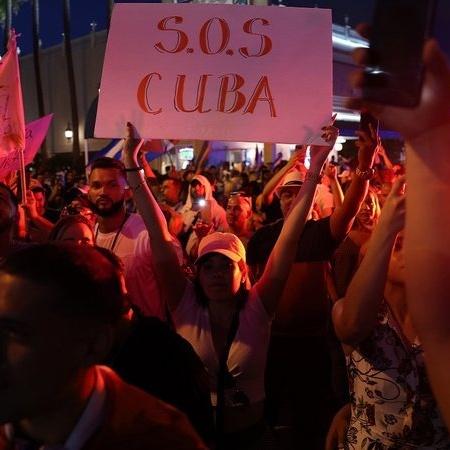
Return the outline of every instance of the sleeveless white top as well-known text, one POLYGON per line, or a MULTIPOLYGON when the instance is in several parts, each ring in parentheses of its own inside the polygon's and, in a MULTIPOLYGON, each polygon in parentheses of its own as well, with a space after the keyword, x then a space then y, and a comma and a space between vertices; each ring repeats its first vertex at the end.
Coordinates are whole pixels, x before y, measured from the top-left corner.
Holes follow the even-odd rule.
MULTIPOLYGON (((266 363, 272 317, 268 315, 254 287, 250 290, 248 298, 240 312, 238 329, 230 349, 227 365, 236 385, 234 389, 243 392, 249 400, 250 404, 258 402, 264 399, 264 375, 266 363)), ((178 333, 190 343, 203 362, 209 374, 212 404, 216 406, 217 378, 219 367, 219 362, 212 339, 208 309, 201 306, 197 299, 193 284, 188 282, 182 299, 176 310, 172 314, 173 322, 178 333)))

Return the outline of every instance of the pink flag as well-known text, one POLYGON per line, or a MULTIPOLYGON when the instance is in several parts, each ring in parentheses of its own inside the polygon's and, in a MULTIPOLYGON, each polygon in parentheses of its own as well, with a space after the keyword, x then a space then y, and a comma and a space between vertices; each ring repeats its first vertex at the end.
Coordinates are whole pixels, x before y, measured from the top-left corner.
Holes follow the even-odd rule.
MULTIPOLYGON (((25 134, 26 140, 24 154, 25 165, 30 164, 33 160, 47 134, 53 115, 53 113, 30 123, 26 127, 25 134)), ((9 173, 20 169, 19 150, 15 150, 9 153, 0 155, 0 180, 4 179, 9 173)))
POLYGON ((25 146, 25 126, 21 86, 16 43, 16 35, 13 29, 9 35, 8 50, 0 62, 0 157, 3 157, 9 153, 18 150, 23 150, 25 146))

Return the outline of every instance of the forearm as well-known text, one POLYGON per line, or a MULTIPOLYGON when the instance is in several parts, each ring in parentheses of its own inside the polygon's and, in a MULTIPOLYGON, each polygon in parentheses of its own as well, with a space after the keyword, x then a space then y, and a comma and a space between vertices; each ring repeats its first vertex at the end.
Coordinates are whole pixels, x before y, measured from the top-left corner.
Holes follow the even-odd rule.
POLYGON ((261 195, 262 203, 263 205, 267 205, 272 202, 274 193, 279 184, 280 184, 287 173, 292 169, 293 165, 288 162, 286 165, 270 178, 270 179, 266 184, 261 195))
POLYGON ((389 158, 386 153, 381 153, 380 152, 379 157, 380 155, 383 160, 384 164, 388 170, 393 168, 393 164, 389 158))
POLYGON ((352 280, 348 288, 344 299, 339 301, 333 314, 334 324, 338 338, 345 344, 356 346, 371 333, 375 324, 380 305, 384 295, 384 291, 391 252, 397 234, 391 231, 387 225, 381 220, 373 234, 366 254, 352 280))
POLYGON ((331 191, 333 196, 334 204, 335 209, 342 206, 343 204, 344 199, 344 195, 341 187, 339 182, 336 178, 332 178, 330 179, 330 183, 331 191))
POLYGON ((211 147, 209 141, 205 141, 201 149, 200 153, 199 158, 196 165, 196 174, 200 174, 209 155, 211 147))
POLYGON ((450 160, 448 156, 450 147, 450 123, 425 133, 407 144, 407 213, 405 237, 405 251, 406 285, 408 307, 425 351, 428 372, 435 396, 447 425, 450 426, 450 386, 448 382, 448 374, 450 370, 450 361, 448 357, 450 349, 450 305, 449 301, 450 283, 450 249, 449 245, 450 213, 447 203, 450 193, 450 160))
POLYGON ((406 273, 407 281, 407 296, 412 315, 421 337, 425 342, 428 338, 439 340, 446 339, 450 344, 450 304, 448 300, 450 289, 450 248, 448 244, 450 225, 450 209, 446 206, 450 195, 450 160, 449 156, 450 142, 450 123, 425 133, 407 145, 407 216, 405 238, 406 273))
POLYGON ((330 224, 331 232, 334 238, 339 241, 343 239, 348 233, 352 227, 353 221, 359 210, 367 194, 369 182, 354 174, 349 187, 347 190, 341 207, 336 207, 330 219, 330 224))
MULTIPOLYGON (((127 173, 127 179, 130 186, 133 191, 134 199, 138 209, 142 217, 153 242, 157 243, 157 247, 161 246, 165 247, 166 245, 171 247, 171 236, 164 216, 156 200, 152 194, 141 171, 132 171, 127 173)), ((138 168, 137 162, 131 157, 125 156, 124 161, 126 168, 138 168)))

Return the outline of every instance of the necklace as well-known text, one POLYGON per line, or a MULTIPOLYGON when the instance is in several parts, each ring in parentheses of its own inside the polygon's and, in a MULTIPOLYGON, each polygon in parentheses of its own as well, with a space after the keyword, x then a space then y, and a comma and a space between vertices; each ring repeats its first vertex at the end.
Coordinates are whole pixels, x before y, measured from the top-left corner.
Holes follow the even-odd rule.
MULTIPOLYGON (((113 254, 119 236, 122 231, 125 224, 130 216, 130 213, 127 212, 116 233, 110 248, 107 250, 110 250, 113 254)), ((97 225, 94 238, 94 241, 96 244, 99 231, 99 226, 97 223, 97 225)))

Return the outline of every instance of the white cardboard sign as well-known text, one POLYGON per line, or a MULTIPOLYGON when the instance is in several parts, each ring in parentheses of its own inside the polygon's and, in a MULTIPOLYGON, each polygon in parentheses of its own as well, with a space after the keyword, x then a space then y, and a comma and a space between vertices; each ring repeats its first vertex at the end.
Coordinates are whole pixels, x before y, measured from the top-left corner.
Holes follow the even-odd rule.
POLYGON ((167 4, 118 4, 114 7, 104 64, 95 131, 95 137, 123 137, 126 121, 132 122, 142 137, 155 138, 301 143, 308 144, 320 142, 320 128, 330 121, 332 109, 332 60, 331 11, 317 8, 291 8, 227 5, 167 4))

